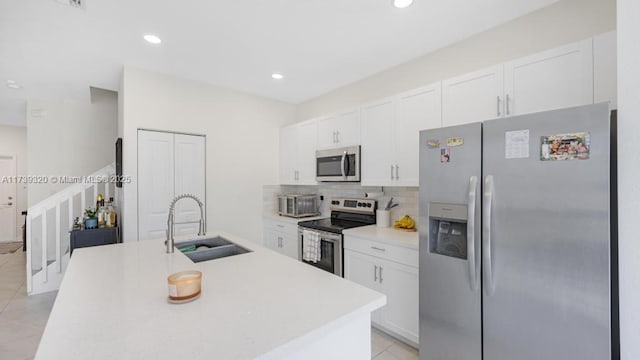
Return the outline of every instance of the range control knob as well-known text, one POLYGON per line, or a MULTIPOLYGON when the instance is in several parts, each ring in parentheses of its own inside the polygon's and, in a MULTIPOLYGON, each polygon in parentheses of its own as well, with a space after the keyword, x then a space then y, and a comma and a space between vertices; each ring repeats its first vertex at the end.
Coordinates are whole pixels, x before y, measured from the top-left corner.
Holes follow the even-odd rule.
POLYGON ((371 202, 370 204, 369 202, 367 205, 368 208, 371 208, 372 206, 371 202))

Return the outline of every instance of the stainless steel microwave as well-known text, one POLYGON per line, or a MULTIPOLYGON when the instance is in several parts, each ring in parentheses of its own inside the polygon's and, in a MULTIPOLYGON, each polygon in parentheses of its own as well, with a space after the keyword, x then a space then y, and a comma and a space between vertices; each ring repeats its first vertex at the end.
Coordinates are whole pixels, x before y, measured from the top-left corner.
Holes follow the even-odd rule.
POLYGON ((360 182, 360 146, 348 147, 316 151, 316 180, 320 182, 360 182))

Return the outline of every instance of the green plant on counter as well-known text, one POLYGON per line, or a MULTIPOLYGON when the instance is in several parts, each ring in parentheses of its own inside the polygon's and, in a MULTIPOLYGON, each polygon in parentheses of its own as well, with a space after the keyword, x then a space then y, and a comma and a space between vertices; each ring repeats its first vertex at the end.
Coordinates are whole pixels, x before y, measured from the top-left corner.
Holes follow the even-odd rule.
POLYGON ((89 208, 84 211, 84 214, 85 218, 89 219, 93 219, 96 218, 97 210, 93 208, 89 208))

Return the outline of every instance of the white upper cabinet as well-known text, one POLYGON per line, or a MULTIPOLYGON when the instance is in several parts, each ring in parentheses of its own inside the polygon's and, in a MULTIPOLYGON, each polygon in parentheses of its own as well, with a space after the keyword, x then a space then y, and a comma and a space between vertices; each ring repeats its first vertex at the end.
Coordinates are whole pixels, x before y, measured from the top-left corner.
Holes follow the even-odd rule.
POLYGON ((361 186, 419 186, 419 130, 452 126, 523 114, 609 101, 612 108, 617 108, 616 83, 616 33, 611 32, 463 75, 364 105, 358 109, 339 113, 283 128, 281 146, 281 184, 315 185, 315 150, 357 145, 361 145, 361 186))
POLYGON ((367 105, 362 108, 362 186, 419 186, 419 131, 426 129, 437 128, 441 127, 441 83, 436 83, 367 105))
POLYGON ((389 184, 392 180, 394 176, 393 159, 392 155, 393 147, 392 145, 395 110, 395 103, 394 98, 388 98, 362 107, 361 138, 362 142, 361 155, 361 184, 364 186, 380 186, 389 184))
POLYGON ((593 41, 594 77, 594 103, 598 103, 606 101, 610 101, 612 109, 617 109, 617 53, 616 32, 614 31, 594 37, 593 41))
POLYGON ((294 126, 285 126, 280 129, 280 180, 281 184, 295 184, 297 176, 297 156, 296 152, 297 146, 297 128, 294 126))
POLYGON ((509 116, 589 104, 593 103, 593 61, 592 38, 519 59, 505 64, 505 115, 509 116))
POLYGON ((343 112, 319 119, 318 120, 318 148, 322 149, 358 145, 360 145, 360 109, 356 109, 349 111, 343 112))
POLYGON ((298 173, 297 184, 304 185, 313 185, 317 184, 316 177, 316 158, 315 153, 317 146, 317 125, 316 121, 309 121, 298 124, 297 128, 297 137, 298 141, 297 154, 298 173))
POLYGON ((442 127, 441 102, 441 82, 399 95, 396 102, 396 117, 392 129, 393 133, 394 177, 390 185, 405 186, 419 186, 419 132, 422 130, 438 128, 442 127))
MULTIPOLYGON (((582 41, 522 58, 503 64, 443 81, 443 126, 452 126, 496 118, 589 104, 594 102, 594 89, 593 38, 582 41)), ((611 64, 603 64, 603 72, 610 73, 611 64)), ((602 75, 608 80, 612 79, 611 75, 602 75)), ((607 52, 605 43, 602 52, 607 52)))
POLYGON ((317 145, 317 122, 314 120, 299 123, 281 128, 280 135, 280 183, 291 185, 313 185, 317 184, 316 180, 315 165, 315 153, 317 145))
POLYGON ((442 125, 446 127, 481 121, 490 119, 502 116, 504 99, 504 74, 503 65, 499 65, 471 73, 446 80, 442 82, 442 125))

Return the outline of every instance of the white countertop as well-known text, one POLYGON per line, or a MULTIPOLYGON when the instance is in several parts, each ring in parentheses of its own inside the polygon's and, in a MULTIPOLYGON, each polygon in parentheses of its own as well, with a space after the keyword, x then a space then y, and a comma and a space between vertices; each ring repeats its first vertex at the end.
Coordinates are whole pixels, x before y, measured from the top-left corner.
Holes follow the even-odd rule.
POLYGON ((328 216, 322 216, 322 215, 310 217, 296 218, 289 217, 285 216, 282 216, 276 213, 263 213, 263 218, 266 219, 270 220, 279 221, 292 224, 297 224, 302 221, 304 221, 320 219, 330 217, 328 216))
POLYGON ((414 249, 418 249, 419 236, 417 231, 415 232, 407 232, 390 227, 386 228, 377 227, 376 225, 371 225, 344 230, 343 234, 347 236, 354 236, 373 241, 414 249))
POLYGON ((106 246, 76 249, 67 270, 42 338, 36 359, 252 359, 258 357, 272 357, 288 348, 298 348, 318 334, 340 326, 352 318, 370 312, 386 304, 386 296, 316 268, 281 255, 254 243, 226 234, 220 235, 254 252, 194 264, 180 251, 166 255, 163 240, 140 241, 106 246), (187 268, 203 271, 202 295, 195 301, 179 305, 167 303, 167 275, 187 268))

